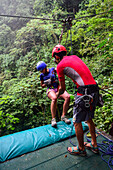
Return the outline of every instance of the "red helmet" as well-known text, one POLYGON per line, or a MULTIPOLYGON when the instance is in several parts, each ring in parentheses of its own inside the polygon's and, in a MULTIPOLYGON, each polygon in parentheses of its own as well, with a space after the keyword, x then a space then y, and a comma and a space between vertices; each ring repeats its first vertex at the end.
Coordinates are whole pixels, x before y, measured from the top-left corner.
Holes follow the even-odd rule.
POLYGON ((52 51, 52 57, 54 57, 54 54, 57 53, 64 52, 62 51, 66 52, 67 55, 67 51, 66 48, 62 45, 59 44, 55 46, 52 51))

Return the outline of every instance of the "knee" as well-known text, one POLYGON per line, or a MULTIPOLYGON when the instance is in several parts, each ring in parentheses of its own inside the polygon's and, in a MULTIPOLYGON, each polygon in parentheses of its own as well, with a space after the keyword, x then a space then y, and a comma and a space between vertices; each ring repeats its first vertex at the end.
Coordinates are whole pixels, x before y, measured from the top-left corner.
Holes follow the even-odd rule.
POLYGON ((70 95, 68 93, 65 97, 65 101, 70 102, 70 95))
POLYGON ((57 97, 56 96, 52 98, 52 102, 55 103, 57 102, 57 97))
POLYGON ((81 121, 80 123, 74 123, 74 125, 75 129, 81 127, 82 125, 81 121))
POLYGON ((92 119, 89 119, 87 122, 88 126, 93 127, 95 127, 95 125, 92 119))
POLYGON ((93 120, 91 119, 90 119, 86 121, 88 125, 89 124, 94 124, 93 120))

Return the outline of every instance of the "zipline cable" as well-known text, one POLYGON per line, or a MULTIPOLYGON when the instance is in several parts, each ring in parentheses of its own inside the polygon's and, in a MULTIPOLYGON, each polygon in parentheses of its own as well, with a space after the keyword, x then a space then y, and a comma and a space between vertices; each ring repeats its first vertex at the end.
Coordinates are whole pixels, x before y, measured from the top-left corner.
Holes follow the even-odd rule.
MULTIPOLYGON (((59 19, 47 18, 33 17, 27 16, 22 16, 14 15, 10 15, 0 14, 0 17, 9 17, 18 18, 31 19, 36 19, 45 20, 58 21, 63 22, 63 20, 59 20, 61 19, 57 20, 59 19)), ((105 14, 108 13, 113 12, 113 9, 110 9, 110 10, 102 13, 89 15, 77 18, 73 18, 73 20, 76 20, 88 17, 93 17, 99 15, 105 14)))
MULTIPOLYGON (((17 16, 13 15, 6 15, 0 14, 0 17, 8 17, 19 18, 30 19, 34 19, 47 20, 56 21, 60 21, 61 22, 62 21, 64 23, 62 32, 59 39, 59 44, 61 42, 62 36, 65 28, 66 22, 68 22, 70 27, 70 34, 71 38, 72 39, 71 26, 72 18, 70 17, 69 16, 67 20, 60 20, 56 19, 58 20, 47 18, 33 17, 21 16, 15 15, 17 16)), ((111 10, 102 13, 96 14, 94 14, 90 15, 77 18, 72 19, 74 20, 77 20, 83 18, 89 17, 93 17, 97 15, 101 15, 106 13, 113 12, 113 9, 109 9, 111 10)), ((108 93, 113 96, 113 94, 111 94, 111 93, 104 90, 100 88, 100 90, 102 90, 106 92, 107 93, 108 93)), ((72 41, 71 39, 71 53, 72 55, 72 41)))
POLYGON ((113 12, 113 9, 109 10, 109 11, 97 14, 94 14, 81 17, 77 18, 72 19, 75 20, 76 20, 88 17, 93 17, 99 15, 105 14, 111 12, 113 12))
POLYGON ((30 19, 34 19, 47 20, 57 21, 61 21, 62 20, 57 20, 49 18, 45 18, 35 17, 24 16, 12 15, 6 15, 0 14, 0 17, 6 17, 19 18, 30 19))

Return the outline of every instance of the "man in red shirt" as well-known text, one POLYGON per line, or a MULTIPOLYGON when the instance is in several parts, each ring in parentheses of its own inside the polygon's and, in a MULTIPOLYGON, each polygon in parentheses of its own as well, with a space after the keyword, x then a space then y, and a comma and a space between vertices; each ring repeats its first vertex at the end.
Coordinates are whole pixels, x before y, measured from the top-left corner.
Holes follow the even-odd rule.
POLYGON ((65 84, 65 75, 71 78, 74 83, 76 84, 77 88, 77 95, 75 99, 75 102, 73 110, 73 121, 78 142, 78 146, 74 147, 68 147, 67 149, 70 154, 85 156, 86 152, 85 148, 92 150, 95 153, 99 153, 98 147, 97 146, 95 130, 95 126, 93 122, 92 118, 94 118, 94 113, 98 99, 98 86, 95 81, 90 71, 83 61, 78 57, 76 55, 66 56, 67 52, 66 48, 63 46, 59 44, 54 47, 52 51, 52 57, 54 57, 57 64, 57 71, 59 82, 59 90, 57 93, 57 97, 63 93, 66 89, 65 84), (91 135, 92 140, 91 143, 84 142, 83 130, 81 121, 87 121, 91 135))

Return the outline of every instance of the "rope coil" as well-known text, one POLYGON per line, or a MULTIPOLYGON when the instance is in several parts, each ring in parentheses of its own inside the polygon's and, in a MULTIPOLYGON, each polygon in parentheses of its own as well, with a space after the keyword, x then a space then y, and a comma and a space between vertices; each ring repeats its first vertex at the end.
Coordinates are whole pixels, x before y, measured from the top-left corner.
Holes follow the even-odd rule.
MULTIPOLYGON (((97 143, 98 149, 102 152, 101 156, 102 160, 106 162, 111 170, 113 170, 111 166, 113 166, 113 141, 109 139, 104 136, 104 138, 107 138, 101 142, 103 143, 97 143), (110 156, 108 161, 105 160, 104 156, 105 156, 108 155, 110 156)), ((87 136, 87 135, 89 132, 89 130, 86 134, 86 138, 88 142, 92 142, 91 141, 87 136)), ((99 134, 99 132, 96 133, 99 134)))

